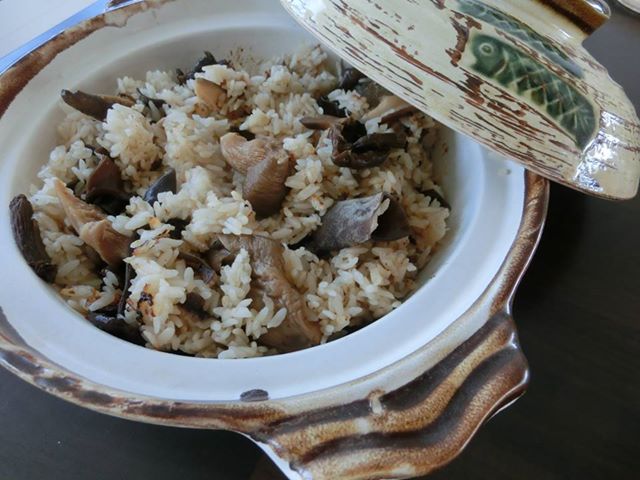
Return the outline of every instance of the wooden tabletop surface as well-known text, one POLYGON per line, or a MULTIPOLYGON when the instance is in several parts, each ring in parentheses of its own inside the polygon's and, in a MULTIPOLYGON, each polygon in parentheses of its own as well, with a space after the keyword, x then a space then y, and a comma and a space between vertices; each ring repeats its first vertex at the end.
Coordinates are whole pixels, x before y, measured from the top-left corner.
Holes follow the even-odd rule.
MULTIPOLYGON (((546 230, 539 249, 517 295, 514 310, 524 350, 530 362, 532 375, 529 391, 521 400, 489 422, 472 441, 464 453, 449 466, 429 478, 434 480, 481 479, 503 480, 608 479, 640 479, 640 253, 640 198, 624 203, 608 203, 554 185, 546 230)), ((250 478, 261 452, 244 438, 230 433, 176 429, 135 423, 94 413, 64 402, 35 389, 0 368, 0 480, 64 479, 117 480, 121 479, 186 480, 236 480, 250 478)), ((613 78, 622 84, 640 112, 640 19, 615 11, 613 20, 586 42, 589 49, 610 71, 613 78)))

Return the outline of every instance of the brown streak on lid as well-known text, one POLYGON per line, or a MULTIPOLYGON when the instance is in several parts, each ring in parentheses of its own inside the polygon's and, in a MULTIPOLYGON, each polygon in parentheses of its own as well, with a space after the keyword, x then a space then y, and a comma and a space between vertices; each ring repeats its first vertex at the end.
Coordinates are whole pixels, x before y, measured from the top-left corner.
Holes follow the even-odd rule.
POLYGON ((610 18, 609 7, 604 5, 600 0, 536 0, 539 2, 565 17, 584 32, 588 35, 592 33, 605 23, 610 18))

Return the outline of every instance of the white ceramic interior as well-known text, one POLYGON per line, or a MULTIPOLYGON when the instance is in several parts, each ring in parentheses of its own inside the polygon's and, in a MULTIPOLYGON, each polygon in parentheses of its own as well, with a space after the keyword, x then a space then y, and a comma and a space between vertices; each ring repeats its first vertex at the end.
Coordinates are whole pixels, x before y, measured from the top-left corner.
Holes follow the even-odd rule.
POLYGON ((59 91, 64 88, 80 88, 101 93, 115 88, 115 78, 122 75, 141 76, 147 69, 170 69, 189 66, 205 48, 222 57, 235 47, 244 47, 259 57, 291 52, 298 44, 315 41, 284 13, 276 0, 241 0, 213 3, 206 0, 178 0, 130 18, 125 26, 103 28, 59 55, 27 85, 0 120, 0 203, 4 212, 0 220, 0 263, 5 273, 0 278, 0 306, 9 321, 27 343, 58 364, 98 383, 135 393, 170 399, 193 400, 237 400, 241 392, 256 388, 266 389, 272 398, 280 398, 333 386, 366 375, 408 355, 434 338, 473 304, 496 274, 514 240, 522 215, 524 195, 524 169, 492 154, 463 136, 446 130, 442 138, 448 152, 439 156, 438 163, 447 197, 453 208, 447 240, 421 276, 422 287, 396 310, 366 328, 337 341, 300 352, 264 358, 240 360, 212 360, 171 355, 138 347, 101 332, 67 307, 63 301, 27 267, 12 239, 7 206, 14 195, 27 191, 55 143, 55 127, 62 114, 59 108, 59 91))

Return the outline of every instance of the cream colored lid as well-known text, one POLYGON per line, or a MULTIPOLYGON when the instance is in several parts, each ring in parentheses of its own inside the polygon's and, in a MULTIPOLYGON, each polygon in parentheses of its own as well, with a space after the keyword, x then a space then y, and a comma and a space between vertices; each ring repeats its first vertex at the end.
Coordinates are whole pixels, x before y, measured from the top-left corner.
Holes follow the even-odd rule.
POLYGON ((493 0, 281 0, 287 11, 325 45, 381 85, 449 127, 469 135, 487 147, 524 164, 527 168, 552 180, 594 195, 612 199, 628 199, 636 195, 640 174, 640 123, 633 106, 619 85, 610 78, 607 71, 582 46, 583 40, 609 18, 609 8, 602 0, 525 0, 514 2, 493 0))

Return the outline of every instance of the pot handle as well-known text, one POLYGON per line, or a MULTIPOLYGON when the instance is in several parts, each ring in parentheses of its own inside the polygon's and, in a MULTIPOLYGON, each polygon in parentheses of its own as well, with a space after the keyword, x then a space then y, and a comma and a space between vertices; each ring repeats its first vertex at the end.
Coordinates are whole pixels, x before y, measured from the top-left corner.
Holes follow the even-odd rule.
POLYGON ((564 17, 577 27, 585 36, 589 36, 609 20, 611 15, 611 8, 605 0, 579 0, 575 1, 557 0, 545 0, 543 3, 564 17))
MULTIPOLYGON (((507 310, 499 310, 470 337, 433 365, 428 362, 442 345, 433 345, 373 375, 367 386, 355 384, 341 391, 362 391, 364 395, 354 395, 348 400, 337 395, 332 406, 307 407, 314 399, 300 400, 300 413, 282 418, 258 431, 249 434, 290 478, 319 480, 340 479, 408 478, 427 474, 445 465, 459 454, 479 427, 494 414, 512 402, 524 392, 528 381, 528 366, 519 346, 513 320, 507 310)), ((463 322, 465 327, 487 318, 487 310, 479 309, 463 322)), ((441 338, 432 343, 437 344, 451 339, 441 338)), ((456 336, 450 332, 443 337, 456 336)))
POLYGON ((528 364, 521 350, 511 312, 511 301, 539 241, 546 215, 549 193, 549 182, 528 172, 525 176, 526 194, 523 217, 514 245, 490 285, 468 310, 436 338, 405 358, 369 376, 332 389, 282 401, 271 401, 271 407, 281 413, 256 429, 242 430, 262 447, 289 478, 311 480, 397 479, 425 475, 447 464, 460 453, 483 423, 523 394, 528 383, 528 364))

